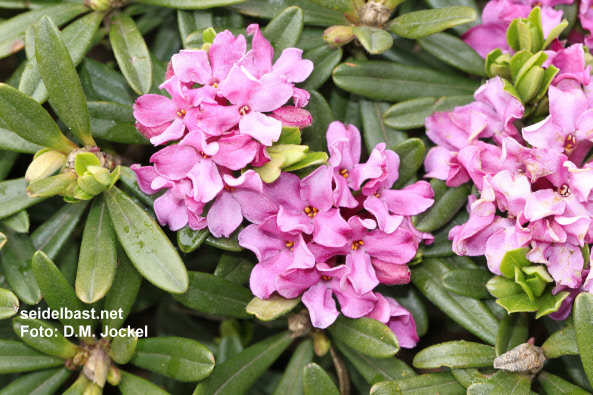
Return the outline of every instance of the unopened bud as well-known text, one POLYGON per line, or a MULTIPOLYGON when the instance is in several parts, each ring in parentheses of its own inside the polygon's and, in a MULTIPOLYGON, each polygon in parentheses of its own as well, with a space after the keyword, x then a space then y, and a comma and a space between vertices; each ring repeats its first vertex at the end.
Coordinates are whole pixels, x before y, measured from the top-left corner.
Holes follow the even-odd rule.
POLYGON ((121 374, 119 370, 113 365, 111 365, 107 374, 107 380, 111 385, 116 386, 121 382, 121 374))
POLYGON ((387 7, 381 3, 376 2, 372 0, 370 0, 360 9, 359 13, 360 23, 367 26, 372 26, 372 27, 384 25, 389 19, 391 15, 391 10, 387 7))
POLYGON ((323 37, 324 41, 333 46, 338 47, 344 45, 348 43, 354 39, 353 26, 347 26, 337 25, 327 28, 324 32, 323 37))
POLYGON ((26 173, 25 178, 27 181, 31 182, 48 177, 54 173, 66 163, 66 156, 59 152, 50 150, 43 153, 35 158, 29 166, 26 173))
POLYGON ((111 4, 110 4, 109 0, 87 0, 89 1, 85 1, 85 4, 94 11, 102 12, 106 11, 110 8, 111 4))
POLYGON ((313 341, 314 351, 317 356, 321 357, 325 355, 329 351, 331 344, 330 340, 324 332, 319 330, 314 330, 311 334, 313 341))

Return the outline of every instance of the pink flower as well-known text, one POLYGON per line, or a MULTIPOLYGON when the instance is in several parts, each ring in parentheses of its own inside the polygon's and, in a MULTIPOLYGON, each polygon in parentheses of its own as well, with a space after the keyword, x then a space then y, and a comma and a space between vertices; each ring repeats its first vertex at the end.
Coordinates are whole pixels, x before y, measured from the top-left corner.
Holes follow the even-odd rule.
POLYGON ((415 322, 411 313, 402 306, 397 303, 394 299, 377 294, 378 299, 374 309, 366 316, 375 319, 386 324, 395 334, 398 340, 400 347, 407 348, 414 348, 420 339, 417 334, 415 322))

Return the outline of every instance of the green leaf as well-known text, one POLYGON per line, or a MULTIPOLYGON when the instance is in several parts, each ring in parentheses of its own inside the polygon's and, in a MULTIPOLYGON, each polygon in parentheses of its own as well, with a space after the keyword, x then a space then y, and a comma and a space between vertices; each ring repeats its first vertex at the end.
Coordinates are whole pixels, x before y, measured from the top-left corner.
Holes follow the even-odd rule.
POLYGON ((69 239, 71 239, 73 233, 88 205, 87 200, 72 204, 66 204, 49 219, 47 220, 31 234, 31 239, 36 250, 41 250, 52 260, 56 257, 61 249, 69 239))
POLYGON ((577 342, 580 353, 582 363, 590 383, 593 383, 593 349, 591 345, 593 342, 593 295, 587 292, 583 292, 576 297, 574 305, 574 311, 573 316, 577 342))
POLYGON ((136 129, 132 106, 122 104, 114 102, 88 102, 88 108, 90 116, 91 128, 94 136, 101 139, 113 142, 127 144, 149 144, 149 141, 136 129))
POLYGON ((466 388, 475 383, 481 383, 487 381, 489 378, 489 376, 483 374, 478 370, 474 368, 468 368, 466 369, 452 369, 451 373, 452 373, 459 383, 461 384, 466 388))
POLYGON ((492 395, 527 395, 530 393, 531 383, 530 379, 524 375, 518 374, 509 374, 497 383, 490 393, 492 395))
POLYGON ((64 359, 57 357, 43 354, 19 341, 7 340, 0 339, 0 374, 24 372, 54 367, 59 366, 64 364, 64 359))
POLYGON ((413 369, 408 366, 407 364, 395 357, 385 358, 376 358, 370 357, 359 352, 335 339, 333 343, 348 360, 364 378, 368 384, 373 385, 379 382, 389 380, 395 380, 408 377, 412 377, 416 375, 413 369))
POLYGON ((411 129, 424 127, 426 118, 438 111, 449 111, 454 109, 455 107, 464 105, 474 101, 473 96, 469 95, 463 95, 461 96, 446 96, 438 99, 432 98, 422 98, 409 100, 394 104, 385 112, 383 116, 386 124, 392 127, 406 130, 411 129))
POLYGON ((41 320, 35 319, 27 319, 20 317, 13 318, 13 327, 16 334, 28 345, 46 354, 55 356, 66 359, 74 357, 81 349, 69 341, 54 327, 41 320), (51 337, 42 335, 34 336, 30 332, 35 329, 44 334, 51 333, 51 337))
POLYGON ((524 247, 508 251, 505 253, 501 262, 500 269, 503 275, 508 278, 513 279, 515 278, 515 268, 521 269, 525 267, 533 265, 533 263, 526 258, 526 254, 530 251, 528 247, 524 247))
POLYGON ((29 217, 25 209, 15 214, 2 220, 2 223, 15 231, 19 233, 29 233, 30 222, 29 217))
POLYGON ((301 395, 303 392, 303 370, 305 366, 313 361, 314 353, 313 342, 309 339, 307 339, 302 341, 294 351, 280 381, 276 387, 273 394, 276 395, 301 395))
MULTIPOLYGON (((93 12, 68 25, 61 33, 61 36, 75 67, 79 64, 91 45, 92 40, 104 15, 103 13, 93 12)), ((39 72, 39 66, 35 57, 32 57, 28 62, 19 83, 19 90, 24 93, 30 96, 38 102, 42 103, 46 101, 48 97, 48 93, 39 72)))
POLYGON ((51 17, 57 25, 61 25, 81 14, 90 11, 87 7, 82 4, 70 3, 55 4, 28 12, 22 13, 10 19, 0 23, 0 51, 0 58, 3 58, 24 48, 25 43, 24 40, 26 30, 32 25, 36 23, 42 16, 47 15, 51 17))
POLYGON ((64 192, 69 185, 76 181, 77 175, 71 171, 31 182, 26 188, 27 195, 31 198, 47 198, 64 192))
POLYGON ((328 374, 318 365, 312 362, 305 366, 303 370, 303 387, 305 395, 339 395, 340 392, 328 374))
POLYGON ((77 379, 62 395, 85 395, 85 391, 92 383, 82 372, 77 379))
POLYGON ((31 261, 35 250, 28 235, 17 233, 9 229, 4 226, 0 225, 0 229, 6 236, 7 240, 4 246, 0 251, 2 270, 4 277, 18 298, 29 305, 35 305, 41 300, 42 296, 33 272, 31 261))
POLYGON ((290 166, 283 169, 283 171, 288 172, 299 170, 309 167, 320 165, 327 163, 328 157, 327 153, 323 152, 310 152, 306 154, 305 158, 295 163, 290 166))
POLYGON ((175 299, 184 305, 192 309, 208 314, 236 318, 248 318, 252 317, 245 310, 252 297, 251 292, 247 289, 212 274, 197 272, 189 272, 190 279, 189 283, 189 287, 186 293, 179 295, 174 295, 175 299))
POLYGON ((389 358, 396 354, 399 350, 399 345, 395 334, 384 324, 376 320, 365 317, 358 319, 351 319, 340 315, 332 325, 328 327, 329 333, 335 338, 359 352, 363 354, 376 358, 389 358))
POLYGON ((0 288, 0 319, 5 319, 14 316, 18 312, 19 308, 19 301, 15 294, 8 290, 0 288))
POLYGON ((243 227, 241 226, 231 234, 229 238, 222 237, 218 238, 210 234, 209 233, 204 242, 206 244, 226 251, 239 252, 243 250, 243 247, 239 245, 238 236, 243 227))
POLYGON ((311 60, 314 64, 314 68, 312 72, 306 80, 298 85, 298 87, 309 91, 318 89, 320 87, 330 78, 334 69, 340 62, 344 51, 340 48, 333 48, 325 44, 321 46, 307 51, 303 55, 303 59, 311 60))
POLYGON ((542 346, 542 349, 546 358, 556 358, 566 354, 577 355, 579 354, 579 350, 577 342, 576 333, 574 326, 569 326, 553 334, 546 340, 542 346))
POLYGON ((495 347, 496 351, 496 356, 499 356, 513 349, 521 344, 526 343, 528 338, 529 320, 528 315, 521 313, 506 315, 501 322, 499 326, 495 347))
POLYGON ((145 278, 158 287, 172 293, 184 293, 188 288, 188 278, 185 266, 173 246, 160 227, 150 218, 146 212, 116 187, 112 187, 105 195, 110 217, 118 238, 130 259, 136 268, 145 278))
POLYGON ((278 58, 283 50, 287 48, 295 47, 299 40, 304 26, 304 18, 302 10, 298 7, 288 7, 280 13, 273 19, 269 23, 263 31, 264 37, 268 39, 274 50, 274 59, 278 58))
POLYGON ((48 16, 43 16, 37 25, 35 39, 35 54, 39 67, 39 71, 51 100, 52 107, 58 116, 73 134, 80 138, 85 145, 95 146, 96 144, 91 134, 91 126, 85 97, 72 59, 58 29, 48 16))
POLYGON ((150 90, 152 83, 152 65, 149 52, 143 37, 137 29, 135 23, 132 18, 121 13, 114 16, 111 21, 111 26, 109 34, 110 41, 118 64, 124 76, 133 90, 140 95, 147 94, 150 90))
POLYGON ((121 381, 118 387, 122 394, 123 395, 144 395, 148 394, 153 395, 169 395, 169 393, 158 386, 154 384, 149 381, 137 376, 127 372, 120 370, 121 377, 121 381))
MULTIPOLYGON (((83 311, 87 309, 82 302, 78 299, 73 289, 68 283, 60 271, 44 252, 38 250, 33 256, 32 263, 33 271, 44 299, 49 307, 53 310, 59 310, 62 308, 67 308, 72 311, 83 311)), ((74 333, 78 333, 79 326, 90 325, 91 319, 77 319, 73 317, 67 318, 65 314, 57 318, 65 325, 73 326, 74 333)))
POLYGON ((142 278, 123 250, 122 246, 118 246, 118 267, 112 284, 105 297, 103 309, 109 311, 121 311, 121 316, 120 314, 115 318, 110 317, 102 321, 103 326, 119 329, 130 312, 135 301, 142 281, 142 278))
POLYGON ((443 275, 449 271, 456 268, 452 263, 439 259, 427 259, 420 265, 413 268, 411 279, 415 286, 434 304, 452 319, 459 324, 472 333, 490 344, 494 345, 498 328, 498 321, 487 307, 481 301, 452 293, 443 287, 440 280, 443 275))
POLYGON ((154 195, 148 195, 141 191, 138 185, 137 180, 136 173, 128 167, 122 166, 120 168, 120 180, 133 194, 136 197, 143 203, 152 208, 155 199, 160 195, 158 193, 154 195))
POLYGON ((219 395, 235 395, 244 394, 273 363, 292 342, 291 334, 287 332, 283 332, 270 337, 248 348, 215 367, 211 375, 205 380, 198 384, 193 395, 209 395, 215 393, 219 395))
POLYGON ((458 368, 487 367, 492 366, 493 362, 496 357, 495 349, 493 347, 473 342, 459 341, 454 341, 435 345, 424 349, 415 355, 413 365, 419 369, 431 369, 445 366, 451 368, 458 368))
POLYGON ((360 112, 363 130, 362 136, 368 152, 372 151, 378 143, 385 142, 387 147, 391 147, 407 139, 407 133, 394 129, 387 125, 383 118, 383 114, 389 106, 389 103, 373 101, 360 98, 360 112))
POLYGON ((470 193, 470 187, 468 183, 455 187, 447 187, 444 181, 433 179, 430 183, 435 193, 434 197, 435 203, 428 210, 412 219, 416 228, 422 232, 431 232, 447 224, 457 213, 460 209, 466 205, 468 196, 470 193))
POLYGON ((89 58, 85 58, 80 67, 80 77, 83 88, 88 101, 102 101, 115 102, 130 106, 134 104, 136 95, 129 85, 124 77, 118 72, 109 68, 105 64, 97 62, 89 58))
POLYGON ((495 276, 489 280, 486 286, 490 293, 497 298, 502 298, 510 296, 520 295, 525 294, 521 287, 512 280, 506 278, 502 276, 495 276))
POLYGON ((95 197, 85 225, 78 264, 75 287, 76 293, 81 300, 86 303, 93 303, 102 298, 109 290, 113 282, 117 266, 117 238, 109 216, 104 197, 100 195, 95 197))
POLYGON ((464 395, 466 392, 465 388, 460 384, 450 372, 442 372, 438 373, 431 373, 409 378, 392 381, 386 381, 375 384, 371 389, 370 395, 383 395, 406 394, 429 395, 439 394, 442 395, 464 395))
POLYGON ((273 295, 268 299, 264 300, 254 297, 249 303, 246 308, 247 313, 255 315, 259 319, 263 321, 270 321, 280 317, 291 311, 300 301, 300 297, 292 299, 286 299, 278 295, 273 295))
POLYGON ((193 230, 187 226, 186 226, 177 232, 177 239, 178 245, 181 251, 185 253, 189 253, 193 251, 199 247, 206 239, 210 235, 208 228, 206 228, 199 230, 193 230))
POLYGON ((401 65, 390 62, 358 60, 340 64, 333 72, 333 79, 337 86, 350 92, 374 99, 394 102, 430 96, 435 97, 473 94, 477 88, 478 84, 465 78, 428 69, 401 65))
POLYGON ((143 338, 138 340, 135 353, 130 361, 131 364, 182 382, 200 381, 209 376, 214 367, 214 357, 207 347, 196 341, 178 337, 161 337, 159 338, 143 338))
POLYGON ((320 6, 324 8, 336 11, 344 12, 345 13, 353 11, 353 1, 349 0, 310 0, 311 2, 320 6))
POLYGON ((311 96, 308 105, 304 108, 309 111, 315 121, 312 125, 302 130, 302 144, 309 146, 312 151, 327 151, 326 131, 330 123, 334 121, 329 105, 322 95, 316 91, 310 91, 311 96))
MULTIPOLYGON (((474 9, 479 10, 478 6, 475 0, 425 0, 425 2, 429 7, 434 8, 439 8, 449 6, 466 6, 471 7, 474 9)), ((462 25, 456 26, 450 29, 458 35, 460 35, 464 33, 472 27, 476 26, 481 24, 481 16, 478 12, 476 19, 472 22, 462 25)))
POLYGON ((360 42, 363 47, 371 54, 379 54, 391 48, 393 44, 393 38, 388 32, 382 29, 368 26, 357 26, 353 28, 353 32, 360 42))
POLYGON ((446 33, 439 33, 418 41, 421 47, 437 58, 450 65, 460 70, 479 76, 486 77, 484 59, 472 48, 459 38, 453 35, 446 33))
POLYGON ((424 161, 425 147, 423 141, 417 138, 410 138, 392 147, 392 150, 396 152, 400 158, 399 177, 393 187, 395 189, 402 189, 409 181, 415 177, 416 173, 424 161))
MULTIPOLYGON (((34 153, 44 148, 44 147, 31 143, 23 139, 17 134, 9 129, 2 119, 0 119, 0 149, 15 152, 30 153, 34 153)), ((7 151, 6 154, 10 154, 7 151)))
POLYGON ((481 269, 458 269, 447 272, 441 279, 443 286, 450 291, 457 293, 459 295, 477 299, 483 299, 491 297, 486 287, 488 280, 492 277, 492 273, 481 269))
POLYGON ((126 364, 133 356, 135 352, 138 341, 138 335, 135 331, 131 330, 126 330, 126 335, 114 337, 111 343, 110 355, 113 360, 119 364, 126 364))
POLYGON ((172 8, 185 10, 204 9, 226 6, 246 1, 244 0, 139 0, 140 3, 149 4, 164 7, 168 7, 172 8))
POLYGON ((50 369, 32 373, 22 376, 5 387, 0 392, 1 395, 43 394, 50 394, 55 393, 58 389, 71 375, 71 371, 63 367, 62 368, 50 369))
POLYGON ((478 15, 474 8, 463 6, 444 7, 443 8, 413 12, 399 16, 389 23, 389 29, 394 33, 402 37, 410 39, 419 39, 424 38, 452 27, 474 21, 478 15))
POLYGON ((78 147, 63 135, 52 118, 42 106, 30 97, 25 94, 6 84, 0 84, 0 116, 10 129, 16 133, 22 138, 31 143, 51 148, 64 153, 68 153, 78 147))
POLYGON ((279 0, 272 3, 267 0, 252 0, 232 5, 228 8, 239 13, 258 18, 271 19, 278 15, 281 11, 290 6, 297 6, 303 10, 304 16, 304 21, 306 25, 311 25, 326 26, 347 24, 348 22, 343 13, 327 9, 319 6, 307 0, 279 0))
POLYGON ((541 372, 537 377, 539 382, 547 394, 563 394, 582 395, 586 395, 590 393, 564 380, 559 377, 554 375, 547 372, 541 372))
POLYGON ((250 277, 251 272, 254 267, 254 264, 245 259, 228 254, 223 253, 219 260, 213 275, 221 277, 235 284, 242 285, 248 282, 250 277))
POLYGON ((552 41, 560 35, 568 25, 568 20, 564 19, 549 32, 541 49, 541 50, 545 50, 552 42, 552 41))

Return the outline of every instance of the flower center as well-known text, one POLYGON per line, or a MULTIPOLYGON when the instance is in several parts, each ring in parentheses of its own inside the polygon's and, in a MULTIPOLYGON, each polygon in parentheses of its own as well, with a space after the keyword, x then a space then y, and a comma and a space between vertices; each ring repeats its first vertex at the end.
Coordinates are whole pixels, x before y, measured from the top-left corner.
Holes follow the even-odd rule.
POLYGON ((318 209, 315 208, 311 206, 307 206, 306 208, 305 206, 304 212, 311 218, 316 217, 314 216, 318 213, 318 209))
POLYGON ((293 247, 295 243, 291 241, 287 242, 285 243, 287 244, 285 244, 287 248, 289 248, 292 252, 293 248, 293 247))
POLYGON ((343 176, 344 178, 348 178, 349 174, 347 170, 348 169, 343 169, 339 171, 339 174, 343 176))
POLYGON ((352 250, 356 250, 360 247, 364 245, 364 244, 363 240, 357 240, 359 241, 354 241, 352 244, 352 250))
POLYGON ((571 193, 569 186, 566 184, 564 184, 559 188, 558 193, 563 197, 569 197, 571 193))
POLYGON ((198 151, 198 154, 204 158, 206 159, 211 157, 210 156, 206 154, 202 151, 198 151))
POLYGON ((375 194, 374 192, 374 196, 378 198, 380 197, 380 195, 377 191, 375 194))
POLYGON ((533 8, 538 7, 542 7, 542 3, 541 1, 537 1, 533 3, 533 8))
POLYGON ((567 156, 571 154, 574 150, 576 147, 577 143, 576 139, 574 135, 571 134, 566 137, 564 144, 564 149, 565 153, 567 156))
POLYGON ((330 280, 330 277, 326 275, 323 275, 321 276, 323 280, 328 281, 330 280))
POLYGON ((230 191, 234 191, 235 189, 234 187, 230 186, 229 186, 225 184, 224 187, 225 190, 230 191))
POLYGON ((184 117, 186 115, 186 111, 182 109, 183 110, 178 111, 177 114, 180 117, 184 117))
POLYGON ((241 115, 243 116, 249 113, 250 112, 250 108, 248 106, 244 106, 239 109, 240 116, 241 115))
POLYGON ((219 86, 218 83, 214 83, 212 86, 214 87, 212 88, 218 89, 219 86))

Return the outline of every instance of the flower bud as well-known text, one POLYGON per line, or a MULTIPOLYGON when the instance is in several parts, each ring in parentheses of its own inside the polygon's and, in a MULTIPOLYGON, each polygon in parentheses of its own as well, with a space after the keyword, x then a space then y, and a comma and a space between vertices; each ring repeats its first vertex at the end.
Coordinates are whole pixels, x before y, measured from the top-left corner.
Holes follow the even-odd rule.
POLYGON ((109 368, 107 375, 107 382, 112 385, 115 386, 119 385, 121 381, 121 374, 119 370, 113 365, 112 364, 109 368))
POLYGON ((313 341, 314 351, 317 356, 321 357, 325 355, 330 350, 331 342, 327 336, 323 331, 315 330, 311 334, 313 341))
POLYGON ((333 46, 338 47, 344 45, 348 43, 354 39, 353 26, 347 26, 335 25, 337 26, 332 26, 325 30, 323 36, 324 41, 333 46))
POLYGON ((26 173, 25 178, 27 181, 31 182, 48 177, 54 173, 66 163, 66 156, 59 152, 51 150, 44 152, 37 156, 35 158, 29 166, 26 173))
POLYGON ((109 0, 87 0, 89 1, 84 3, 94 11, 103 12, 108 10, 109 9, 111 5, 109 0))
POLYGON ((361 7, 359 12, 360 24, 368 26, 381 26, 386 23, 389 19, 391 15, 391 10, 380 2, 376 2, 372 0, 369 0, 365 5, 361 7))
POLYGON ((310 126, 312 123, 312 117, 309 111, 299 108, 291 106, 286 106, 277 109, 273 111, 271 117, 281 121, 283 127, 296 127, 300 129, 310 126))

